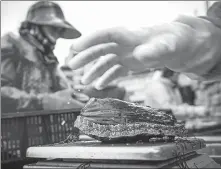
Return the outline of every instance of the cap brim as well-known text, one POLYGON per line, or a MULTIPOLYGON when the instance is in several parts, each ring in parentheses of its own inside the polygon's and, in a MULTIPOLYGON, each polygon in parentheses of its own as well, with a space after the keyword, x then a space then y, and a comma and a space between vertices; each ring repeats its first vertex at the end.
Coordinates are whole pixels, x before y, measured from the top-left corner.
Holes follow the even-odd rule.
POLYGON ((79 38, 81 35, 81 33, 74 27, 68 22, 67 21, 59 20, 61 21, 56 24, 53 25, 59 27, 64 28, 63 35, 62 33, 61 37, 67 39, 72 39, 79 38))
POLYGON ((38 20, 28 21, 28 22, 41 25, 45 25, 57 27, 63 28, 64 30, 60 37, 66 39, 72 39, 79 38, 81 35, 81 33, 73 26, 68 22, 64 20, 58 19, 52 19, 54 20, 46 21, 36 21, 38 20))

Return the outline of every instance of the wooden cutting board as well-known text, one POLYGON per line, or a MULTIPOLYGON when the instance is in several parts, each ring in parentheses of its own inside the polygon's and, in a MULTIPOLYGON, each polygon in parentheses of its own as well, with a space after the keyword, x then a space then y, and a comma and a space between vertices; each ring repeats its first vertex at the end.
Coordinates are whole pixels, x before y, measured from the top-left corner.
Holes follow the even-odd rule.
POLYGON ((74 159, 97 160, 119 160, 140 161, 144 160, 155 161, 171 159, 183 154, 186 154, 206 147, 204 140, 200 139, 192 138, 188 138, 188 139, 180 141, 177 143, 145 143, 123 144, 105 144, 98 141, 81 141, 73 143, 59 144, 48 145, 28 148, 26 155, 31 158, 46 158, 53 159, 57 158, 68 159, 74 159))

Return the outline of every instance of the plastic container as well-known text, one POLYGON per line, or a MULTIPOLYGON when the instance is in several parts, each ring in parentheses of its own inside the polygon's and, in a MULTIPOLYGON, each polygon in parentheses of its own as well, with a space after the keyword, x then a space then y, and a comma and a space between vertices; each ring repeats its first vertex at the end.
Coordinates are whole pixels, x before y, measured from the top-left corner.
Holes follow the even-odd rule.
POLYGON ((27 148, 31 146, 50 144, 56 143, 62 141, 66 139, 68 135, 73 134, 72 131, 76 118, 80 111, 79 109, 73 110, 48 111, 42 111, 22 112, 2 114, 1 121, 1 164, 20 161, 25 160, 26 152, 27 148))

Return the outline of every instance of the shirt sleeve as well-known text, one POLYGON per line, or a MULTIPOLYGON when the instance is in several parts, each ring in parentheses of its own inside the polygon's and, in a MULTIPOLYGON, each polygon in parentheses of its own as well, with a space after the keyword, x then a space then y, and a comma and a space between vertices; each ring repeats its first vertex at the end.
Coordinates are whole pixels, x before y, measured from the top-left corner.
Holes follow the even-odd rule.
POLYGON ((208 20, 218 27, 221 28, 221 2, 215 2, 208 10, 207 12, 207 16, 202 16, 201 18, 207 19, 208 20))

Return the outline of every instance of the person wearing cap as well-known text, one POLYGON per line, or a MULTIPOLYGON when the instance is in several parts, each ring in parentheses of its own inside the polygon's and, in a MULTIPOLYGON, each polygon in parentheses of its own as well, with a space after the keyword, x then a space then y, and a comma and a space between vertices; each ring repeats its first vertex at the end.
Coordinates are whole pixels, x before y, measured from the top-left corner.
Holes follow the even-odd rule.
POLYGON ((8 112, 38 110, 51 110, 75 108, 81 108, 84 104, 77 99, 73 99, 72 96, 74 91, 67 88, 67 84, 62 79, 58 72, 58 61, 53 52, 56 42, 58 38, 73 39, 80 37, 81 33, 69 23, 65 19, 63 12, 59 5, 53 2, 47 1, 39 1, 31 6, 28 11, 26 19, 20 26, 19 31, 20 36, 18 37, 11 33, 7 34, 1 38, 1 96, 2 112, 4 113, 8 112))
POLYGON ((200 17, 180 16, 172 22, 150 27, 146 27, 135 30, 120 27, 101 30, 80 38, 73 42, 72 49, 76 52, 73 58, 69 59, 68 64, 70 68, 77 69, 96 59, 99 59, 94 66, 82 77, 81 82, 84 84, 89 84, 97 78, 95 88, 101 89, 107 86, 112 81, 120 76, 126 76, 129 70, 137 72, 152 68, 161 68, 165 67, 176 72, 180 72, 184 73, 193 79, 196 79, 202 81, 220 81, 221 77, 221 2, 216 2, 211 6, 207 12, 207 16, 200 17))

